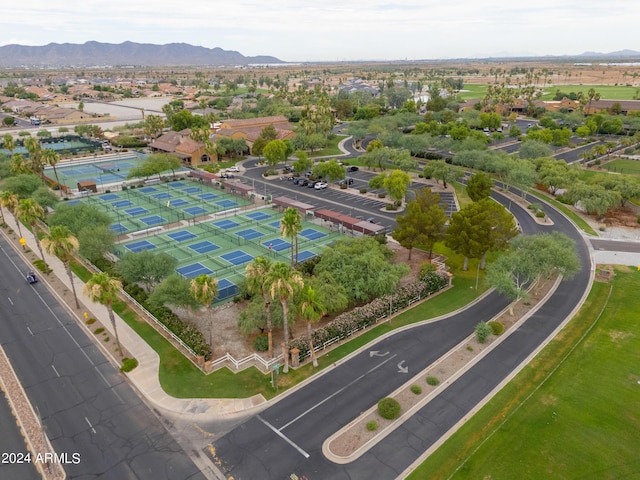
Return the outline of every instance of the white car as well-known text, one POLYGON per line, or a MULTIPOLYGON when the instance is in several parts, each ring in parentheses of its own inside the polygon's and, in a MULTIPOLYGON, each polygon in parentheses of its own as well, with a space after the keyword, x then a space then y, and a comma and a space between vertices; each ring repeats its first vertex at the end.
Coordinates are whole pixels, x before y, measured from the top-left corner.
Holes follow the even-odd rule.
POLYGON ((237 173, 241 170, 238 169, 240 168, 235 165, 234 166, 228 167, 226 170, 226 172, 232 172, 237 173))
POLYGON ((325 189, 327 188, 328 184, 324 182, 317 182, 314 186, 314 187, 316 190, 325 189))

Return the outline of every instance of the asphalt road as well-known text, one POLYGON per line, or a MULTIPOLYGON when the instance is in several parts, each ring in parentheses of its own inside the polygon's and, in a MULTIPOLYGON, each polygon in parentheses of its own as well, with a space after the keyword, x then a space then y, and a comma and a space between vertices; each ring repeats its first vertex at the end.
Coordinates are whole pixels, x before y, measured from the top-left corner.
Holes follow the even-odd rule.
MULTIPOLYGON (((46 432, 57 454, 79 454, 80 463, 63 465, 69 478, 132 479, 194 479, 205 478, 192 461, 165 429, 151 410, 143 403, 123 377, 106 359, 102 353, 60 305, 42 283, 29 285, 22 274, 28 269, 17 253, 0 236, 0 317, 2 321, 0 340, 32 404, 42 416, 46 432)), ((3 424, 13 419, 1 414, 3 424)))
POLYGON ((4 479, 19 480, 39 480, 41 477, 33 463, 18 463, 9 455, 12 453, 23 454, 27 453, 25 443, 4 394, 0 391, 0 432, 3 432, 0 436, 0 478, 4 479))
POLYGON ((373 345, 366 351, 328 371, 318 379, 286 397, 258 415, 251 418, 215 442, 216 459, 227 476, 239 480, 259 478, 267 480, 288 478, 290 474, 305 475, 309 480, 324 479, 395 479, 426 450, 461 419, 534 351, 562 322, 578 303, 589 284, 590 261, 585 243, 573 225, 549 207, 545 209, 556 225, 541 228, 523 209, 496 193, 494 197, 509 207, 518 218, 524 233, 559 230, 575 239, 582 266, 581 272, 571 280, 564 281, 545 305, 482 360, 398 428, 354 462, 344 465, 335 464, 324 457, 320 448, 326 438, 404 383, 413 375, 425 368, 471 333, 478 321, 490 319, 507 305, 506 299, 493 292, 469 309, 442 320, 398 333, 373 345), (401 371, 408 366, 408 374, 401 371), (372 356, 371 351, 380 352, 372 356))

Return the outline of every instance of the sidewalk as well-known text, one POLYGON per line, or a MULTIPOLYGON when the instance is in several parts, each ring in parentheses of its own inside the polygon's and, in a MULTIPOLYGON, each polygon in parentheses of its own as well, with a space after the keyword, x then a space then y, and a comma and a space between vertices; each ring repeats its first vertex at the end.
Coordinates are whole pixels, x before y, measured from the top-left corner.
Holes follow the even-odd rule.
MULTIPOLYGON (((159 356, 133 329, 116 314, 114 314, 119 339, 122 347, 138 360, 139 365, 132 371, 126 374, 132 384, 145 399, 156 407, 178 414, 188 415, 192 419, 196 414, 199 420, 205 421, 223 418, 231 418, 237 415, 246 414, 253 410, 258 411, 266 406, 266 400, 260 395, 242 399, 180 399, 169 396, 161 387, 158 376, 159 366, 159 356)), ((84 322, 83 313, 90 312, 113 336, 113 330, 106 307, 100 304, 91 302, 83 293, 84 283, 74 275, 74 284, 81 308, 76 311, 72 296, 65 300, 52 290, 60 302, 85 330, 90 338, 95 338, 84 322)), ((71 289, 70 281, 63 264, 57 257, 50 256, 45 251, 45 260, 52 272, 67 288, 71 289)), ((39 253, 33 236, 27 228, 21 225, 21 229, 27 246, 39 259, 39 253)), ((96 341, 115 367, 120 368, 120 362, 102 347, 101 342, 96 341)), ((5 217, 5 222, 17 234, 17 229, 13 216, 8 213, 5 217)), ((47 283, 46 275, 36 272, 42 283, 47 283)), ((22 250, 18 249, 22 255, 22 250)))

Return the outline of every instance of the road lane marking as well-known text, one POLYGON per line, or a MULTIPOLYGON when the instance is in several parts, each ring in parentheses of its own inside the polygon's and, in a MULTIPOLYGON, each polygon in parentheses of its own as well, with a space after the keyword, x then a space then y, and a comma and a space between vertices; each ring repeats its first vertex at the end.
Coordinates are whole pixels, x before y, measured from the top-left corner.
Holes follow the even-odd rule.
POLYGON ((84 417, 89 426, 94 434, 96 434, 97 433, 95 429, 92 425, 88 418, 86 416, 84 417))
POLYGON ((390 357, 379 364, 358 377, 320 402, 315 405, 311 407, 289 422, 280 428, 280 431, 283 430, 326 402, 342 392, 369 374, 382 366, 397 356, 397 354, 395 354, 390 357))
POLYGON ((54 371, 59 378, 60 376, 60 374, 59 373, 53 364, 51 366, 54 371))
POLYGON ((29 327, 29 326, 26 327, 27 329, 31 335, 32 336, 34 335, 30 328, 29 327))
POLYGON ((310 455, 288 438, 272 425, 261 417, 260 415, 257 415, 257 418, 265 425, 277 435, 289 444, 306 458, 309 458, 310 455))
POLYGON ((8 297, 7 296, 8 300, 13 307, 14 304, 12 300, 11 297, 8 297))

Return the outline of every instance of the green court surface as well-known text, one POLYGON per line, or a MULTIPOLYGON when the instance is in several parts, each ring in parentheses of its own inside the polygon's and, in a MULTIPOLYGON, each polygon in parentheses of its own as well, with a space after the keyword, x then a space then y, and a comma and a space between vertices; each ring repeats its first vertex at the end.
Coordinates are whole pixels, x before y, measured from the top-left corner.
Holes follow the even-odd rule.
POLYGON ((114 221, 110 229, 117 234, 129 234, 164 225, 185 221, 191 223, 205 218, 210 215, 220 215, 236 209, 245 209, 251 205, 251 201, 190 180, 181 180, 97 195, 71 200, 70 203, 87 202, 110 214, 114 221))
MULTIPOLYGON (((137 252, 148 250, 156 253, 163 252, 173 256, 178 262, 177 271, 186 278, 193 278, 201 274, 211 275, 219 281, 217 301, 223 301, 232 297, 238 292, 237 285, 244 277, 245 266, 257 256, 268 256, 275 261, 291 262, 291 245, 288 239, 281 239, 279 224, 282 214, 266 207, 259 210, 241 211, 219 218, 209 218, 194 224, 183 222, 183 226, 160 232, 150 232, 142 238, 126 241, 116 246, 114 253, 120 257, 128 252, 137 252)), ((332 243, 343 235, 315 224, 303 221, 303 228, 298 237, 298 261, 303 261, 320 253, 324 247, 332 243)))

